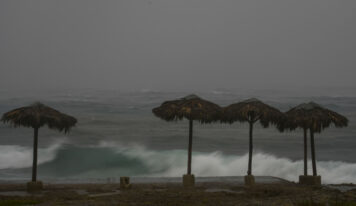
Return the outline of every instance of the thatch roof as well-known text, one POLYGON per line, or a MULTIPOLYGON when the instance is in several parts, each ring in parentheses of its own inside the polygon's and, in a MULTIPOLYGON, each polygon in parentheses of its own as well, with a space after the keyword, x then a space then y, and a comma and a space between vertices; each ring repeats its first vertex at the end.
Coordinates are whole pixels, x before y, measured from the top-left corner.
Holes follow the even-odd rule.
POLYGON ((190 95, 183 98, 175 100, 163 102, 161 106, 153 109, 152 112, 158 117, 167 121, 182 120, 180 119, 184 118, 191 120, 196 120, 202 123, 208 123, 220 120, 222 109, 221 111, 221 107, 213 103, 203 99, 195 95, 190 95))
POLYGON ((69 116, 49 107, 44 105, 40 103, 36 103, 29 106, 25 107, 18 108, 8 112, 3 115, 1 120, 5 123, 9 122, 11 124, 16 127, 22 126, 26 127, 39 128, 46 125, 51 129, 55 129, 67 133, 71 127, 75 126, 77 120, 73 117, 69 116))
POLYGON ((329 127, 332 123, 337 127, 346 127, 348 124, 348 119, 345 117, 335 112, 325 108, 313 102, 301 104, 293 108, 286 112, 288 122, 287 120, 282 129, 286 129, 293 130, 297 128, 302 128, 313 129, 313 131, 318 133, 322 131, 323 129, 329 127))
POLYGON ((267 127, 271 124, 279 124, 285 120, 285 115, 277 109, 270 106, 264 103, 257 99, 253 98, 238 103, 232 104, 224 108, 223 109, 223 113, 222 122, 232 123, 236 121, 243 122, 248 122, 253 123, 259 121, 263 127, 267 127))

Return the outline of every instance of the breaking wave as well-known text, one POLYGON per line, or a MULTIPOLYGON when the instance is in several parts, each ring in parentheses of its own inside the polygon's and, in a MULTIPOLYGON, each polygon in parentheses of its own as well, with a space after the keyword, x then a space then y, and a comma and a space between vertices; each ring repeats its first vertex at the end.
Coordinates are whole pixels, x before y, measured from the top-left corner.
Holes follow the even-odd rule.
MULTIPOLYGON (((48 149, 39 149, 39 176, 55 178, 101 178, 125 176, 168 177, 179 177, 186 172, 187 154, 186 150, 153 151, 137 145, 131 146, 121 146, 111 142, 103 142, 96 146, 91 146, 83 147, 65 144, 62 142, 51 145, 48 149)), ((220 152, 204 153, 193 152, 192 169, 193 173, 197 176, 242 176, 246 174, 247 162, 248 157, 247 154, 242 156, 226 155, 220 152)), ((253 157, 253 173, 257 176, 274 176, 293 181, 297 181, 298 177, 303 171, 303 160, 293 161, 287 158, 281 158, 273 155, 262 153, 256 153, 253 157)), ((320 161, 318 164, 318 171, 322 177, 323 183, 356 183, 356 164, 337 161, 320 161)), ((32 148, 16 146, 0 146, 0 169, 30 167, 32 162, 32 148)))
MULTIPOLYGON (((11 169, 31 167, 32 166, 33 148, 16 145, 0 145, 0 169, 11 169)), ((56 157, 56 151, 64 144, 66 140, 63 139, 56 142, 47 148, 39 148, 38 151, 38 164, 40 164, 51 161, 56 157)))

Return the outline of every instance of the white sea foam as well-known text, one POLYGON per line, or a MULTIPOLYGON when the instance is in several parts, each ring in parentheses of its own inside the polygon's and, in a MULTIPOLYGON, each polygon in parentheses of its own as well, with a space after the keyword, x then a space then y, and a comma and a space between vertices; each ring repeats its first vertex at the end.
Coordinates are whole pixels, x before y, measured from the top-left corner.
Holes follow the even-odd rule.
MULTIPOLYGON (((31 147, 27 147, 15 145, 0 145, 0 169, 13 169, 30 167, 32 166, 33 154, 33 150, 31 147)), ((65 139, 61 139, 56 142, 47 148, 39 148, 38 151, 38 164, 40 164, 51 161, 52 160, 56 157, 56 152, 66 141, 65 139)))
MULTIPOLYGON (((88 157, 88 152, 82 155, 77 153, 75 158, 84 160, 74 165, 67 163, 72 166, 87 168, 84 172, 68 174, 67 178, 75 177, 78 178, 102 178, 104 173, 108 177, 112 176, 138 174, 141 176, 162 177, 179 177, 186 173, 187 163, 187 151, 183 150, 175 150, 157 151, 149 150, 142 146, 138 145, 125 146, 119 145, 113 142, 102 142, 97 146, 92 146, 90 152, 96 158, 88 157), (90 167, 85 167, 86 162, 92 164, 90 167), (114 152, 103 152, 103 149, 107 149, 114 152), (113 158, 119 158, 115 163, 113 163, 113 158), (131 164, 121 164, 124 162, 134 162, 131 164), (91 161, 99 161, 104 163, 99 164, 91 161), (85 158, 90 158, 90 161, 84 161, 85 158), (109 160, 108 165, 104 162, 109 160), (94 150, 98 147, 98 151, 94 150), (140 170, 139 172, 132 170, 140 170)), ((247 168, 248 155, 237 156, 233 155, 226 155, 220 152, 204 153, 193 152, 192 167, 192 172, 197 176, 245 176, 247 168)), ((303 174, 303 160, 294 161, 269 154, 261 153, 255 153, 253 157, 253 174, 257 176, 271 176, 278 177, 292 181, 297 181, 299 175, 303 174)), ((338 161, 319 161, 317 164, 318 173, 322 176, 322 181, 327 184, 334 183, 356 183, 356 163, 350 163, 338 161)), ((32 148, 28 147, 14 146, 0 146, 0 169, 13 168, 20 168, 31 167, 32 161, 32 148)), ((56 161, 56 155, 63 155, 59 164, 63 164, 63 158, 68 158, 66 152, 70 152, 77 151, 76 147, 70 147, 58 154, 58 149, 66 142, 60 141, 44 149, 39 149, 39 165, 47 162, 56 161)), ((311 174, 311 162, 309 162, 309 174, 311 174)), ((55 166, 58 163, 53 162, 55 166)))
MULTIPOLYGON (((150 151, 141 146, 125 147, 116 146, 118 152, 123 153, 132 158, 137 158, 142 160, 146 166, 157 172, 148 176, 160 176, 167 177, 180 176, 186 173, 187 163, 187 152, 180 150, 163 151, 163 152, 150 151)), ((248 158, 248 154, 240 156, 225 155, 220 152, 204 153, 193 153, 192 164, 192 172, 197 176, 242 176, 246 175, 248 158)), ((292 181, 297 181, 299 175, 303 175, 303 169, 304 165, 302 160, 294 161, 287 158, 282 158, 269 154, 257 153, 253 155, 253 174, 257 176, 271 176, 278 177, 292 181)), ((356 163, 349 163, 338 161, 319 161, 317 164, 317 169, 322 178, 323 183, 331 184, 334 183, 356 183, 356 163)), ((101 146, 115 147, 114 143, 102 143, 101 146)), ((309 174, 312 174, 311 163, 309 160, 309 174)))

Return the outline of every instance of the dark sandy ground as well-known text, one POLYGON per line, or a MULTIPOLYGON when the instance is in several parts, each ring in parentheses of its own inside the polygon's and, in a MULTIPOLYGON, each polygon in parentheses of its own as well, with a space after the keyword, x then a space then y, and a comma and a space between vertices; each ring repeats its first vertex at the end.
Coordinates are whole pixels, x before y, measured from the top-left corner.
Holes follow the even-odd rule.
MULTIPOLYGON (((272 183, 261 183, 251 187, 246 187, 240 184, 225 182, 198 182, 195 188, 183 188, 180 183, 134 183, 130 189, 120 190, 119 184, 98 184, 94 183, 88 184, 45 184, 44 190, 40 193, 30 194, 26 192, 25 184, 0 184, 0 206, 22 205, 69 206, 74 205, 97 206, 109 206, 113 205, 118 206, 139 206, 143 205, 154 206, 178 206, 182 205, 187 206, 227 206, 231 205, 258 206, 270 205, 276 206, 331 205, 329 206, 337 205, 356 206, 356 189, 346 190, 342 191, 335 189, 341 185, 333 186, 311 187, 303 186, 293 183, 280 181, 272 183), (312 202, 321 204, 308 204, 312 202)), ((351 188, 355 185, 343 185, 347 187, 351 188)))

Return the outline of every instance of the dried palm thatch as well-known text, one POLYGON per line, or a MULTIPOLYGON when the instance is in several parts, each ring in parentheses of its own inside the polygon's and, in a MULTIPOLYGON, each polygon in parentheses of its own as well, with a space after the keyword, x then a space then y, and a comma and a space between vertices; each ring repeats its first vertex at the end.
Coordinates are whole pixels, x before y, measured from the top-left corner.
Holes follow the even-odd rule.
POLYGON ((158 117, 164 120, 169 121, 176 121, 185 118, 189 120, 189 136, 188 157, 188 161, 187 174, 190 175, 191 173, 191 165, 192 147, 193 125, 193 120, 197 120, 201 123, 210 123, 215 121, 219 121, 221 117, 222 111, 221 107, 213 103, 203 99, 195 95, 190 95, 183 98, 177 100, 169 101, 164 102, 161 106, 153 109, 152 112, 158 117))
POLYGON ((158 117, 167 121, 173 121, 180 120, 184 118, 191 120, 196 120, 202 123, 209 123, 220 120, 222 112, 221 107, 213 103, 203 99, 195 95, 190 95, 183 98, 177 100, 169 101, 164 102, 161 106, 153 109, 153 113, 158 117))
POLYGON ((348 119, 345 117, 335 112, 325 108, 313 102, 301 104, 293 108, 286 112, 287 119, 284 123, 279 125, 280 132, 287 129, 292 131, 298 128, 302 128, 304 132, 304 175, 307 176, 307 135, 308 129, 310 132, 311 148, 312 160, 313 172, 313 176, 317 175, 316 163, 315 150, 314 133, 320 133, 326 128, 330 127, 332 124, 339 128, 348 126, 348 119))
POLYGON ((297 128, 303 128, 312 129, 314 133, 319 133, 326 128, 330 127, 333 123, 337 128, 346 127, 348 124, 348 119, 345 117, 335 112, 325 108, 313 102, 301 104, 293 108, 286 112, 287 120, 283 126, 283 129, 295 130, 297 128))
POLYGON ((38 138, 38 134, 39 128, 47 125, 51 129, 55 129, 59 131, 69 132, 71 127, 75 126, 77 120, 73 117, 69 116, 49 107, 44 105, 40 103, 36 103, 26 107, 22 107, 8 112, 3 115, 1 121, 12 124, 15 127, 19 127, 21 126, 26 127, 30 127, 34 129, 33 167, 32 168, 32 181, 35 182, 37 181, 37 156, 38 138))
POLYGON ((257 99, 253 98, 238 103, 232 104, 224 108, 223 109, 223 113, 222 122, 230 123, 231 124, 237 121, 242 122, 247 122, 254 123, 260 121, 261 125, 266 128, 271 124, 277 125, 284 121, 285 121, 285 115, 277 109, 270 106, 264 103, 257 99))
POLYGON ((231 124, 236 121, 241 122, 249 122, 249 156, 248 169, 247 174, 252 176, 252 163, 253 141, 253 126, 258 120, 262 126, 266 128, 271 124, 277 125, 281 124, 281 122, 285 121, 285 115, 278 110, 258 100, 258 99, 253 98, 238 103, 232 104, 224 108, 222 117, 221 122, 226 122, 231 124))
POLYGON ((36 103, 29 106, 25 107, 18 108, 8 112, 3 115, 1 120, 5 123, 9 122, 11 124, 15 127, 23 126, 24 127, 40 128, 46 125, 51 129, 55 129, 59 131, 64 131, 65 133, 69 132, 70 128, 76 124, 77 120, 73 117, 69 116, 49 107, 44 105, 40 103, 36 103))

